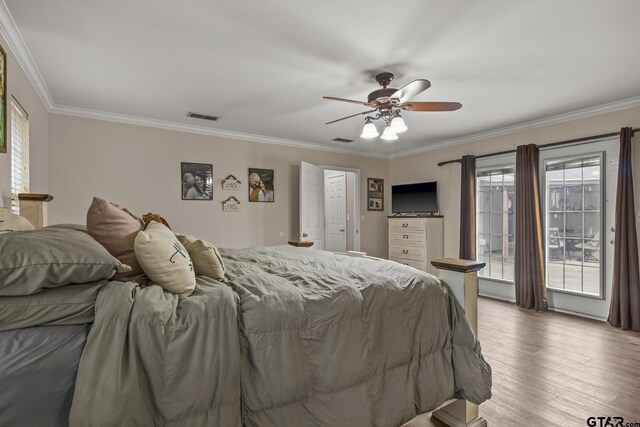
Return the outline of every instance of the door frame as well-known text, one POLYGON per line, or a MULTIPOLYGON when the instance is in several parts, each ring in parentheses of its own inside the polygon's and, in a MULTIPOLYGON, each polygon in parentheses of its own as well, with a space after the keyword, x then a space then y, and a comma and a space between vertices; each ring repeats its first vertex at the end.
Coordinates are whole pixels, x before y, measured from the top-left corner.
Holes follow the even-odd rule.
MULTIPOLYGON (((608 247, 611 236, 609 229, 613 226, 615 219, 615 191, 609 191, 608 187, 616 183, 618 156, 607 151, 618 149, 616 136, 595 140, 545 149, 541 149, 539 165, 539 184, 545 256, 545 275, 549 274, 546 264, 548 258, 547 249, 547 231, 548 225, 546 219, 547 199, 545 173, 545 162, 549 160, 563 159, 593 155, 601 155, 601 190, 601 206, 602 224, 600 249, 601 253, 600 273, 602 282, 601 296, 589 295, 550 287, 546 288, 550 309, 600 320, 606 319, 609 307, 612 284, 613 250, 608 247), (609 173, 613 174, 608 178, 609 173)), ((545 286, 547 281, 545 276, 545 286)))
MULTIPOLYGON (((354 197, 355 205, 354 209, 355 225, 353 233, 354 251, 360 251, 361 249, 361 196, 361 186, 360 169, 348 167, 325 165, 317 165, 323 170, 329 170, 349 172, 353 172, 355 175, 355 195, 354 197)), ((323 195, 323 212, 326 212, 326 206, 324 206, 325 199, 323 195)), ((326 232, 326 216, 325 218, 325 234, 326 232)))

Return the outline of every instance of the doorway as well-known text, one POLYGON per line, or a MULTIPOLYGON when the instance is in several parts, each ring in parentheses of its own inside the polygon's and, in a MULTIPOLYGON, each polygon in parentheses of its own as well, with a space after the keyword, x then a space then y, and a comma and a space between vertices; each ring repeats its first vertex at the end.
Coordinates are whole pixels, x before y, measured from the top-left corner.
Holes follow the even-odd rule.
POLYGON ((546 278, 549 306, 557 310, 576 313, 600 319, 607 318, 611 288, 613 253, 611 245, 613 234, 618 148, 617 140, 607 140, 540 152, 540 174, 543 205, 543 216, 545 239, 546 278))
POLYGON ((357 169, 323 165, 317 165, 301 162, 300 171, 300 231, 308 236, 304 239, 314 242, 313 249, 322 249, 334 252, 360 251, 360 171, 357 169))
POLYGON ((325 234, 326 250, 334 252, 343 252, 356 250, 354 244, 358 230, 355 224, 355 206, 356 174, 351 171, 342 171, 338 170, 324 169, 324 197, 325 219, 325 234))

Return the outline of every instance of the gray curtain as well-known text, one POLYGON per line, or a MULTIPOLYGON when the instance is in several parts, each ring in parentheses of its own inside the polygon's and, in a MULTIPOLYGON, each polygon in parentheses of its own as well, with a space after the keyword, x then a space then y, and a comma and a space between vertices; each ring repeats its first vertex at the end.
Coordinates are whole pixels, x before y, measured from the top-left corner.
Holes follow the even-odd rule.
POLYGON ((608 322, 613 326, 640 332, 640 281, 635 213, 632 165, 632 128, 621 128, 620 139, 620 149, 616 200, 615 223, 614 257, 612 294, 608 322))
POLYGON ((461 160, 461 192, 460 215, 460 233, 459 258, 471 260, 476 260, 476 170, 475 157, 471 155, 464 155, 461 160))
POLYGON ((538 311, 546 311, 548 308, 544 267, 543 238, 539 184, 539 149, 535 144, 517 146, 515 180, 516 202, 515 215, 516 219, 515 236, 515 280, 516 304, 525 308, 534 308, 538 311))

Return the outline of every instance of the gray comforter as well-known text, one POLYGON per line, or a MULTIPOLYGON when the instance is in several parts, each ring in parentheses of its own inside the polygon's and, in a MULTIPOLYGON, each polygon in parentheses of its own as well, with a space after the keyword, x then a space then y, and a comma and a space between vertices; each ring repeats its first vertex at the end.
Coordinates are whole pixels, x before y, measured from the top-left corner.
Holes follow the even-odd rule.
POLYGON ((156 286, 140 289, 132 285, 113 282, 102 289, 96 304, 96 318, 80 363, 70 422, 77 426, 141 425, 226 426, 398 426, 419 413, 427 412, 455 395, 478 404, 491 396, 491 371, 461 309, 448 287, 431 275, 391 262, 352 258, 306 249, 279 247, 221 251, 227 267, 228 284, 201 279, 193 296, 183 299, 164 293, 156 286))

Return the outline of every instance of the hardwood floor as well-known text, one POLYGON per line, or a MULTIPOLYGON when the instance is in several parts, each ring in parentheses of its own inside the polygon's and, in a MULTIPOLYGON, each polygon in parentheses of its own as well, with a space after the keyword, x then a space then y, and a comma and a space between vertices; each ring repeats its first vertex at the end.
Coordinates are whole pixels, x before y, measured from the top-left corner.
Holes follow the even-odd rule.
MULTIPOLYGON (((479 298, 479 335, 484 355, 493 369, 493 398, 480 406, 480 413, 491 426, 587 426, 587 417, 624 417, 624 423, 640 423, 640 334, 612 328, 607 323, 554 312, 540 313, 520 308, 511 303, 485 298, 479 298)), ((438 421, 424 415, 406 424, 412 427, 443 426, 438 421)))

